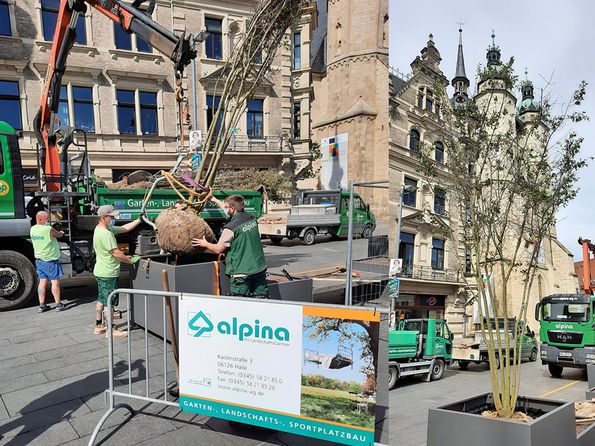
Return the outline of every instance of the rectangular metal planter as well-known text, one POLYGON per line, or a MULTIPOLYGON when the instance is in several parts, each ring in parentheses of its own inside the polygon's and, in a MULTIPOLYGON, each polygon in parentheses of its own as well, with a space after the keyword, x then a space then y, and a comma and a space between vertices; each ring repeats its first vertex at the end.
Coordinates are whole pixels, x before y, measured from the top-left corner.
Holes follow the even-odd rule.
POLYGON ((595 387, 591 387, 593 388, 589 388, 589 389, 586 393, 586 400, 588 401, 592 401, 590 400, 595 399, 595 387))
POLYGON ((575 428, 574 403, 570 403, 527 397, 518 397, 518 407, 538 409, 545 411, 544 415, 529 423, 489 418, 467 412, 493 402, 491 393, 487 393, 435 409, 429 409, 428 423, 427 446, 492 446, 513 445, 534 446, 553 445, 577 445, 577 439, 575 428))
MULTIPOLYGON (((162 270, 167 272, 170 291, 215 295, 217 294, 217 282, 219 287, 219 294, 226 296, 229 292, 229 278, 223 273, 225 265, 221 262, 209 262, 174 266, 174 265, 153 261, 149 261, 142 259, 131 273, 132 288, 140 290, 163 290, 162 279, 162 270), (219 280, 217 281, 217 267, 219 272, 219 280)), ((145 322, 145 297, 141 294, 135 294, 132 299, 131 312, 132 322, 144 328, 146 324, 149 331, 159 336, 163 336, 163 298, 152 296, 147 298, 147 317, 145 322)), ((313 302, 313 279, 298 280, 269 284, 269 298, 276 300, 313 302)), ((177 303, 174 298, 172 303, 175 323, 177 328, 177 303)), ((168 332, 167 339, 170 340, 168 332)))
POLYGON ((595 364, 589 364, 587 365, 587 369, 588 385, 589 389, 595 388, 595 364))
POLYGON ((579 434, 577 438, 577 446, 591 446, 595 445, 595 422, 589 426, 590 427, 579 434))

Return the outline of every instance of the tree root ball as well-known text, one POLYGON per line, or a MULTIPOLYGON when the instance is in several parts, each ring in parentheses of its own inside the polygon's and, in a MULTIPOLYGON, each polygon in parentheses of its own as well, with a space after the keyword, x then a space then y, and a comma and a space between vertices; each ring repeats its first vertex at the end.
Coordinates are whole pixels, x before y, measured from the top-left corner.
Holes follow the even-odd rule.
POLYGON ((188 211, 173 209, 169 209, 162 212, 156 220, 157 231, 157 241, 161 249, 172 253, 181 254, 187 254, 200 252, 203 248, 194 248, 192 245, 192 239, 205 237, 210 242, 215 242, 215 237, 211 228, 204 220, 194 213, 188 211))

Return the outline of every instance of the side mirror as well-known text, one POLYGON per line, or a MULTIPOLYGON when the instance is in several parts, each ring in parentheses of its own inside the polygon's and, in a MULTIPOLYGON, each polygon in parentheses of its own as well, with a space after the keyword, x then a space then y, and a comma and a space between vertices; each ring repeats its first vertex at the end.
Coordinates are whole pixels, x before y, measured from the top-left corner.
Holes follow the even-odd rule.
POLYGON ((535 310, 535 319, 539 321, 540 319, 541 321, 541 302, 537 304, 535 310))
POLYGON ((450 333, 449 338, 452 342, 454 339, 454 334, 452 333, 450 333))

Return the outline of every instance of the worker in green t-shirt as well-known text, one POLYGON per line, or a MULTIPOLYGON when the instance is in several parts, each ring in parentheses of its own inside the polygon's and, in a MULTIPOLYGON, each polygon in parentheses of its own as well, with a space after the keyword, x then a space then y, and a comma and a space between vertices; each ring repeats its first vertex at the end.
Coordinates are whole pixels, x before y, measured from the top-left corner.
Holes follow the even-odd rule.
POLYGON ((51 290, 56 303, 55 311, 63 311, 65 307, 61 301, 59 280, 64 274, 60 261, 60 247, 57 239, 63 236, 64 233, 53 228, 49 222, 49 214, 44 211, 40 211, 35 214, 36 224, 30 229, 30 238, 32 242, 34 250, 34 256, 36 260, 36 268, 39 279, 38 291, 39 301, 39 312, 42 313, 50 309, 45 303, 46 291, 48 280, 51 282, 51 290))
MULTIPOLYGON (((115 236, 133 230, 141 223, 141 218, 121 226, 114 226, 119 213, 110 205, 105 205, 98 208, 97 213, 99 221, 94 231, 93 240, 93 247, 96 257, 96 261, 93 272, 98 285, 98 297, 96 305, 96 322, 93 334, 101 334, 106 332, 107 315, 104 318, 104 310, 108 303, 108 297, 117 288, 121 262, 130 264, 135 263, 141 258, 137 256, 127 256, 119 249, 115 236)), ((127 332, 113 329, 113 337, 127 337, 127 332)), ((112 309, 120 303, 117 294, 112 301, 112 309)))
POLYGON ((224 203, 212 196, 211 201, 223 208, 229 218, 224 227, 219 240, 216 244, 210 243, 205 238, 192 240, 193 246, 203 247, 217 254, 225 253, 225 274, 230 276, 230 295, 268 298, 268 287, 266 279, 266 261, 260 237, 257 219, 252 215, 244 210, 244 201, 242 196, 236 195, 226 198, 224 203))

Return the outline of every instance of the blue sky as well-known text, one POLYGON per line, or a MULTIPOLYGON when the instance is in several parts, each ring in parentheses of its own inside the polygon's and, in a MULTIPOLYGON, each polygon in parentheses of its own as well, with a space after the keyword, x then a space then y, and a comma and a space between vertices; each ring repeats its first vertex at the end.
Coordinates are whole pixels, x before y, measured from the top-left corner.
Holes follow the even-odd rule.
MULTIPOLYGON (((474 92, 474 78, 479 63, 485 64, 485 52, 491 41, 490 35, 493 29, 504 60, 514 55, 517 74, 522 74, 526 67, 537 92, 546 85, 546 80, 552 79, 551 94, 560 103, 567 102, 579 82, 584 79, 591 85, 583 108, 595 122, 595 28, 592 23, 595 12, 595 2, 584 0, 557 1, 543 0, 480 2, 469 0, 452 0, 448 2, 436 0, 401 1, 389 0, 390 16, 390 66, 406 73, 410 72, 410 64, 426 44, 429 33, 433 34, 435 44, 442 56, 441 68, 448 79, 452 79, 455 70, 458 42, 458 22, 462 20, 464 53, 467 75, 471 81, 471 91, 474 92)), ((558 214, 558 239, 575 255, 575 261, 582 260, 581 249, 577 242, 579 236, 595 240, 595 207, 591 198, 595 189, 595 162, 591 161, 591 166, 581 172, 579 184, 580 190, 576 199, 558 214)), ((583 156, 595 156, 595 133, 594 122, 576 125, 577 133, 584 137, 583 156)))
MULTIPOLYGON (((304 362, 302 366, 302 374, 319 374, 330 378, 348 381, 355 381, 363 384, 367 377, 360 371, 363 364, 361 360, 361 348, 357 344, 353 346, 353 355, 354 359, 353 370, 350 366, 342 369, 338 369, 330 370, 322 367, 318 367, 315 363, 308 362, 304 362)), ((337 347, 339 334, 333 331, 326 340, 319 344, 318 339, 311 339, 309 336, 315 329, 310 329, 304 332, 302 350, 308 349, 317 351, 322 354, 333 354, 337 353, 337 347)), ((366 331, 362 327, 353 323, 354 330, 366 331)), ((351 346, 349 343, 344 345, 351 346)))

